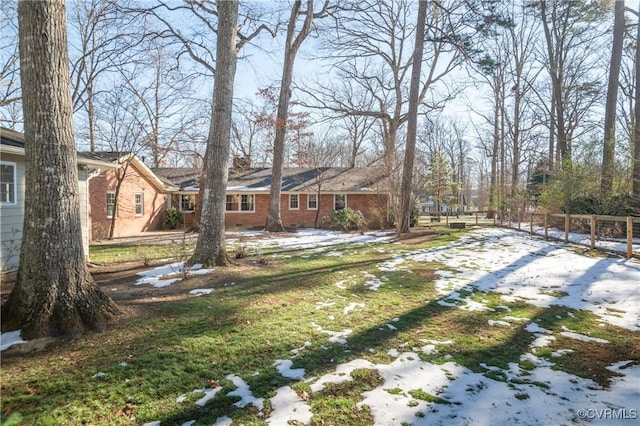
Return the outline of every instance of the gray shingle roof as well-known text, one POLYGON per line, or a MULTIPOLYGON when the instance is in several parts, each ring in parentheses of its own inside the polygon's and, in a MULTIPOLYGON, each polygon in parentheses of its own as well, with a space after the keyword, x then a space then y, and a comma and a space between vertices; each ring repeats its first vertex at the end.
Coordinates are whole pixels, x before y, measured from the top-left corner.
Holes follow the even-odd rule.
MULTIPOLYGON (((322 167, 318 168, 284 168, 283 174, 282 192, 316 192, 319 188, 325 192, 351 193, 358 192, 383 192, 388 191, 383 168, 369 167, 344 168, 336 167, 322 167)), ((271 181, 271 168, 251 168, 242 170, 230 169, 227 190, 231 192, 269 192, 271 181)), ((152 170, 161 178, 165 179, 184 190, 194 190, 198 187, 201 170, 192 168, 157 168, 152 170)))
MULTIPOLYGON (((0 130, 0 144, 14 148, 25 149, 25 140, 24 135, 25 134, 8 129, 2 128, 0 130)), ((110 164, 110 161, 98 155, 86 152, 77 152, 77 161, 79 164, 83 164, 103 166, 114 167, 110 164)))
POLYGON ((153 168, 152 171, 162 180, 178 187, 182 190, 195 190, 199 185, 199 180, 203 170, 196 168, 179 168, 166 167, 162 168, 153 168))

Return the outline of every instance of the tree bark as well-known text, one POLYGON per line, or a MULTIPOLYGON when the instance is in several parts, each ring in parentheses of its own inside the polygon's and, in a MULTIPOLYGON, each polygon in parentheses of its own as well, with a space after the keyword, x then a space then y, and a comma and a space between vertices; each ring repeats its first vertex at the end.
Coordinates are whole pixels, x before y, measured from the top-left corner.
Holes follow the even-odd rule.
POLYGON ((237 34, 238 0, 218 1, 218 29, 212 117, 209 132, 205 157, 205 171, 204 188, 201 199, 202 209, 200 221, 200 229, 195 249, 188 264, 202 264, 206 267, 230 265, 225 246, 225 226, 226 190, 228 175, 234 83, 237 58, 237 34))
POLYGON ((72 121, 72 105, 68 61, 65 2, 61 0, 42 1, 24 0, 18 3, 22 93, 24 117, 26 167, 25 190, 25 217, 17 281, 2 312, 2 325, 5 330, 20 326, 24 338, 30 339, 50 335, 76 335, 89 330, 103 330, 108 322, 120 310, 113 302, 94 282, 85 263, 82 240, 77 162, 72 121))
POLYGON ((410 220, 412 208, 412 188, 413 174, 416 140, 418 111, 421 70, 424 46, 425 19, 428 4, 427 0, 419 0, 417 22, 415 33, 415 46, 413 56, 408 112, 408 123, 401 189, 401 207, 400 219, 397 225, 398 234, 406 233, 410 232, 410 220))
POLYGON ((285 147, 285 140, 287 128, 288 108, 291 95, 291 88, 295 58, 302 43, 310 31, 313 18, 313 0, 307 0, 307 11, 304 23, 299 33, 295 34, 297 20, 301 5, 301 0, 296 0, 293 5, 288 24, 284 59, 281 83, 276 117, 273 155, 272 172, 266 230, 270 232, 285 232, 280 213, 280 204, 285 147))
MULTIPOLYGON (((634 117, 634 143, 633 166, 633 175, 632 192, 634 199, 638 202, 640 202, 640 129, 640 107, 639 103, 640 97, 640 65, 640 47, 637 42, 636 42, 635 61, 635 94, 634 117)), ((640 22, 637 25, 637 36, 636 41, 640 41, 640 22)), ((640 3, 639 5, 639 12, 640 10, 640 3)))
POLYGON ((605 110, 604 139, 601 180, 601 192, 602 196, 606 196, 611 195, 613 187, 614 164, 615 150, 615 125, 617 102, 617 97, 619 82, 619 76, 622 58, 625 22, 624 21, 624 0, 615 0, 615 9, 612 52, 611 56, 605 110))

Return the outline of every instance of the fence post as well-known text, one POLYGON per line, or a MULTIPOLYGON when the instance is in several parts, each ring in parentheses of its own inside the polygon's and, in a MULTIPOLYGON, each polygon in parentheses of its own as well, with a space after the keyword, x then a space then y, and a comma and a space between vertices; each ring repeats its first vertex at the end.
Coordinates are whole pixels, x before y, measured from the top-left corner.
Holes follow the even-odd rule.
POLYGON ((446 213, 446 225, 448 228, 449 222, 449 217, 448 212, 444 212, 446 213))
POLYGON ((570 220, 570 215, 568 214, 566 214, 565 219, 565 231, 564 242, 567 243, 569 242, 569 238, 570 220))
POLYGON ((633 255, 633 219, 631 216, 627 216, 626 222, 627 224, 627 258, 631 258, 633 255))
POLYGON ((530 215, 530 235, 533 235, 533 229, 534 215, 532 212, 530 215))
POLYGON ((475 224, 478 225, 478 213, 476 210, 475 217, 475 224))
POLYGON ((544 214, 544 225, 543 223, 544 229, 544 236, 545 240, 548 240, 548 214, 546 211, 544 214))
POLYGON ((591 249, 595 249, 596 229, 596 215, 592 215, 591 218, 590 226, 591 236, 591 249))

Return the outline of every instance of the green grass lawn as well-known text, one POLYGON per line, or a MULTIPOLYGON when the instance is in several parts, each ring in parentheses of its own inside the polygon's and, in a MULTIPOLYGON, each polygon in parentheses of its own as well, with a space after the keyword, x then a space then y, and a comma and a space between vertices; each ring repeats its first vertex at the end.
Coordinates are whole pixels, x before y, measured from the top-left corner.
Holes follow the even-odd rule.
POLYGON ((166 244, 144 245, 117 245, 91 245, 89 251, 89 257, 91 262, 102 265, 129 262, 141 262, 145 263, 156 260, 181 258, 192 253, 195 244, 166 244))
MULTIPOLYGON (((163 425, 179 425, 188 420, 210 425, 225 414, 239 424, 260 425, 271 410, 267 399, 262 413, 252 407, 240 409, 232 404, 241 398, 228 395, 235 387, 227 376, 234 373, 248 383, 256 398, 270 398, 282 385, 290 385, 311 407, 314 414, 312 424, 364 425, 373 423, 368 409, 356 407, 364 392, 380 385, 381 379, 375 370, 354 370, 351 381, 328 386, 320 392, 310 392, 308 383, 289 380, 278 373, 273 361, 292 359, 294 368, 304 368, 308 377, 317 377, 334 370, 337 365, 360 357, 375 363, 392 363, 388 349, 424 346, 424 340, 452 341, 421 357, 431 363, 455 362, 477 372, 485 371, 480 363, 501 367, 519 362, 534 337, 522 328, 487 327, 487 321, 500 319, 502 311, 469 311, 438 305, 434 284, 440 264, 406 262, 404 270, 385 272, 385 283, 375 292, 367 288, 369 274, 381 275, 378 265, 401 251, 446 244, 462 233, 445 232, 417 245, 356 245, 330 248, 342 252, 341 256, 328 256, 313 250, 261 253, 270 261, 254 269, 249 277, 228 287, 217 282, 215 291, 207 296, 178 298, 153 304, 146 314, 114 325, 105 332, 58 344, 46 353, 3 359, 1 373, 2 414, 20 413, 28 425, 107 425, 142 424, 160 419, 163 425), (216 397, 201 408, 194 403, 203 395, 192 390, 222 386, 216 397), (325 330, 352 330, 347 345, 329 342, 325 330), (359 304, 345 315, 346 300, 359 304), (295 357, 290 351, 305 347, 295 357), (185 401, 176 402, 184 394, 185 401)), ((570 310, 559 307, 546 310, 521 303, 507 303, 492 294, 485 294, 469 288, 468 295, 490 305, 507 306, 511 315, 536 320, 543 326, 557 331, 564 324, 575 330, 593 330, 612 343, 600 352, 601 364, 587 359, 593 345, 576 341, 564 341, 562 347, 576 350, 558 368, 606 381, 609 376, 605 367, 636 343, 628 333, 611 326, 599 327, 595 317, 587 313, 568 315, 570 310)), ((96 262, 139 258, 141 248, 102 246, 92 248, 92 257, 96 262)), ((146 246, 144 256, 171 257, 171 247, 146 246)), ((414 399, 445 404, 449 401, 416 390, 414 399)), ((488 379, 508 380, 498 372, 487 371, 488 379)))

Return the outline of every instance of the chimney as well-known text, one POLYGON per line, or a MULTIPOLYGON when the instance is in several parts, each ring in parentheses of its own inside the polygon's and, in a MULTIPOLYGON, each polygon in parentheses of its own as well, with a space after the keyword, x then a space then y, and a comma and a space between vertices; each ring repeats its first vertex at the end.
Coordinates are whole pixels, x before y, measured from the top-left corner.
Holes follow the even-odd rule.
POLYGON ((240 157, 238 156, 234 156, 233 159, 233 168, 237 170, 245 170, 251 168, 252 164, 251 156, 240 157))

